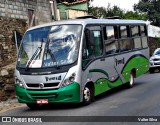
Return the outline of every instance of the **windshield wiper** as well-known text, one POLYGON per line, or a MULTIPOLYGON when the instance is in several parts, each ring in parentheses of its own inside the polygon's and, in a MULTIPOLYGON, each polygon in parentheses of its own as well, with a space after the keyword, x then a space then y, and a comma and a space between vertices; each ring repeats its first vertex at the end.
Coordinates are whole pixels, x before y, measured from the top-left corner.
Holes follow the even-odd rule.
POLYGON ((40 55, 42 50, 43 38, 41 41, 41 46, 37 48, 35 52, 30 59, 27 64, 25 70, 29 70, 28 69, 32 61, 40 55))
POLYGON ((48 40, 46 47, 46 59, 47 57, 47 53, 50 55, 53 63, 56 62, 56 68, 59 69, 60 67, 57 63, 56 59, 55 58, 54 53, 52 53, 51 49, 49 49, 50 40, 48 40))
MULTIPOLYGON (((51 52, 51 49, 47 48, 47 50, 46 50, 49 55, 50 55, 53 62, 56 62, 56 68, 59 69, 60 67, 57 63, 56 59, 55 58, 54 53, 51 52)), ((46 55, 47 55, 47 54, 46 53, 46 55)))
POLYGON ((28 70, 28 68, 33 60, 40 54, 42 49, 39 47, 38 47, 34 54, 33 54, 31 58, 28 62, 26 66, 25 70, 28 70))

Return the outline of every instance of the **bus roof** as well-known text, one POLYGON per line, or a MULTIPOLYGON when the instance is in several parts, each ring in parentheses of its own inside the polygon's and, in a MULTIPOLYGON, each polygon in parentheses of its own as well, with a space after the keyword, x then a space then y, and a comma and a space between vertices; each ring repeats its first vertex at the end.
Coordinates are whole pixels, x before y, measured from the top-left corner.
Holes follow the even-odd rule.
POLYGON ((116 19, 92 19, 88 18, 90 19, 76 19, 68 20, 56 21, 48 23, 35 26, 28 29, 28 30, 26 31, 31 30, 43 27, 55 25, 70 24, 80 24, 84 25, 91 24, 119 24, 123 25, 128 24, 147 24, 147 21, 139 20, 132 20, 116 19))

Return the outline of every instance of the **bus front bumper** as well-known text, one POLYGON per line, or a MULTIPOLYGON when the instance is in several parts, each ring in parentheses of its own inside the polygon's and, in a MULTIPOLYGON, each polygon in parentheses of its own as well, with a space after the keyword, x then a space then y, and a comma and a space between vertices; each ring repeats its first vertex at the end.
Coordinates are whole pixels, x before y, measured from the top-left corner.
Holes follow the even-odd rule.
POLYGON ((64 102, 69 103, 67 102, 75 103, 79 103, 80 101, 80 85, 77 83, 73 83, 69 85, 62 88, 60 88, 56 90, 28 90, 24 88, 22 88, 17 85, 16 86, 16 92, 17 98, 20 104, 21 103, 37 103, 37 100, 47 100, 49 104, 50 103, 66 103, 64 102))

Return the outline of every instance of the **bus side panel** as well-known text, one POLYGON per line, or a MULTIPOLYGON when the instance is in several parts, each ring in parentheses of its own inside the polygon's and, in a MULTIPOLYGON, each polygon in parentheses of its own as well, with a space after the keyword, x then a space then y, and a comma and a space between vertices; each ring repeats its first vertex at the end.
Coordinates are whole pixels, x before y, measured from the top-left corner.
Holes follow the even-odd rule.
POLYGON ((107 57, 102 61, 101 59, 97 59, 89 63, 85 70, 83 71, 82 76, 82 81, 83 87, 89 82, 90 82, 94 83, 94 87, 95 91, 94 94, 95 96, 104 92, 118 86, 122 84, 121 80, 120 80, 116 71, 114 67, 114 56, 109 56, 111 57, 107 57))
POLYGON ((135 51, 137 52, 124 53, 126 54, 117 55, 115 58, 118 60, 124 59, 124 65, 117 65, 116 67, 119 72, 121 72, 121 73, 124 78, 125 82, 128 82, 129 80, 131 71, 135 70, 136 76, 137 77, 138 77, 143 74, 147 72, 149 68, 148 65, 149 67, 148 53, 147 55, 148 49, 143 49, 145 50, 135 51))
POLYGON ((94 84, 95 91, 94 94, 95 96, 100 94, 111 89, 123 84, 124 83, 128 82, 130 78, 130 74, 133 69, 135 69, 136 73, 136 77, 137 77, 147 72, 149 67, 148 54, 148 49, 144 49, 144 50, 128 52, 114 56, 108 57, 105 58, 105 61, 101 61, 100 59, 96 60, 89 64, 87 68, 83 71, 82 76, 82 82, 83 86, 85 86, 87 82, 93 82, 94 84), (119 76, 121 75, 122 77, 119 76), (124 63, 123 61, 124 59, 124 63), (116 62, 117 61, 119 62, 116 62), (123 79, 125 80, 122 80, 123 79))

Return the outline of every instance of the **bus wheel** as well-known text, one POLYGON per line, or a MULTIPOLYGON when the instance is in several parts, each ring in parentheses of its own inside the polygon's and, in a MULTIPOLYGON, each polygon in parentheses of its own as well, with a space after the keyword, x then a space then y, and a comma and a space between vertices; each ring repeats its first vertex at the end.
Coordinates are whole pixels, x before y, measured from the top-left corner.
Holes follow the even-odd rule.
POLYGON ((26 104, 29 108, 34 110, 39 108, 39 105, 34 103, 26 103, 26 104))
POLYGON ((128 83, 128 87, 131 88, 134 86, 134 73, 132 71, 130 74, 130 79, 128 83))
POLYGON ((93 94, 91 87, 85 86, 83 93, 83 105, 89 105, 90 104, 92 100, 93 94))
POLYGON ((154 69, 149 68, 151 69, 149 69, 150 74, 154 73, 154 69))

